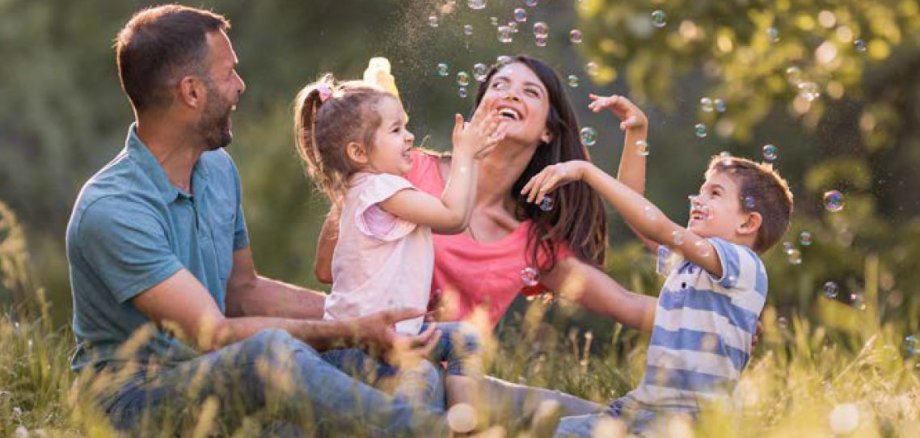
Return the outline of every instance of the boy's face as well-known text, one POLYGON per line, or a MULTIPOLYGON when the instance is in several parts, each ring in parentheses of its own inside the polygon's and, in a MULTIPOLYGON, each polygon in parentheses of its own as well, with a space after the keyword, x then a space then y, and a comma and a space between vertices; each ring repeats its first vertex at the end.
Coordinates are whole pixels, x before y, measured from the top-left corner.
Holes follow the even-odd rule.
POLYGON ((712 172, 701 187, 698 195, 691 197, 691 209, 688 230, 702 237, 718 237, 736 243, 741 235, 750 235, 750 213, 745 213, 742 209, 740 194, 740 188, 736 182, 723 172, 712 172))

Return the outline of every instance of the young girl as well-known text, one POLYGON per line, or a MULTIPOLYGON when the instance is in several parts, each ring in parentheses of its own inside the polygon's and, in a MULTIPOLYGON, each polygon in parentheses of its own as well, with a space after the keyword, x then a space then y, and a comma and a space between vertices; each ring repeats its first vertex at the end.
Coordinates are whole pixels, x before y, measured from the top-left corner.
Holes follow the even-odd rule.
MULTIPOLYGON (((479 161, 504 137, 504 123, 496 110, 484 104, 466 125, 461 115, 456 115, 453 133, 453 156, 448 182, 439 198, 418 190, 403 177, 411 168, 410 152, 415 138, 406 128, 407 117, 399 100, 393 95, 364 82, 337 83, 328 75, 318 82, 308 85, 298 94, 295 104, 295 126, 298 149, 311 177, 341 213, 332 264, 333 286, 325 307, 324 319, 342 319, 360 316, 380 310, 401 307, 424 309, 428 305, 434 258, 431 232, 446 234, 462 232, 468 225, 479 161)), ((436 361, 448 360, 447 397, 450 404, 472 401, 476 358, 471 358, 475 345, 450 345, 460 326, 456 324, 437 325, 443 334, 434 354, 436 361)), ((396 332, 416 336, 424 327, 420 318, 396 323, 396 332)), ((462 344, 468 344, 469 337, 464 330, 462 344)))

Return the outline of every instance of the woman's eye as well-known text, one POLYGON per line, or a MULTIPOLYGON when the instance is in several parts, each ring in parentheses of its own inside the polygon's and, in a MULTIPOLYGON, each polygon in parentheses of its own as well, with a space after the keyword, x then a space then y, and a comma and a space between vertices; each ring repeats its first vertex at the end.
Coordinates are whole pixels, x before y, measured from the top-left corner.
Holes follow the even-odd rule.
POLYGON ((498 90, 504 90, 508 88, 508 87, 507 83, 501 82, 496 82, 492 84, 492 88, 498 90))
POLYGON ((531 89, 526 91, 527 94, 532 97, 539 97, 539 93, 535 90, 534 90, 531 89))

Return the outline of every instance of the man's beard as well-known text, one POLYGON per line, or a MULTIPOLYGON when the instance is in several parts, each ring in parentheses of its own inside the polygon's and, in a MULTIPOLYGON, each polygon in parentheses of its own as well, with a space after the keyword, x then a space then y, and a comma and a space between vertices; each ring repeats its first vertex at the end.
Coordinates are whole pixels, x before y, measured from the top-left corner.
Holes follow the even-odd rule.
POLYGON ((211 151, 226 147, 232 142, 232 133, 230 130, 230 116, 233 106, 232 104, 223 100, 217 90, 209 85, 208 90, 209 99, 198 125, 198 130, 201 134, 208 151, 211 151))

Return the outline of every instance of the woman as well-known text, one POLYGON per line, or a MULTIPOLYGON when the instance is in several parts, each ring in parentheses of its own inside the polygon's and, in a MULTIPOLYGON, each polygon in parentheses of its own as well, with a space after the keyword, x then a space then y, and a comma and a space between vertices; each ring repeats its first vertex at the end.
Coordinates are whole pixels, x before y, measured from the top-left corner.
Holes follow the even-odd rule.
MULTIPOLYGON (((537 293, 544 289, 559 293, 588 309, 612 318, 629 327, 651 326, 651 321, 641 312, 651 298, 627 291, 602 271, 606 242, 606 218, 600 199, 584 183, 569 184, 552 194, 554 206, 541 208, 527 203, 519 192, 530 178, 548 165, 574 159, 590 159, 579 139, 579 129, 573 108, 556 73, 547 64, 532 58, 519 56, 492 68, 476 94, 476 108, 485 101, 497 100, 497 106, 508 119, 507 136, 482 162, 478 176, 476 198, 469 226, 463 234, 434 237, 435 263, 432 291, 434 300, 443 296, 445 310, 440 317, 447 320, 467 319, 480 310, 491 325, 495 325, 518 293, 537 293)), ((644 191, 645 159, 635 144, 647 137, 647 119, 639 109, 622 97, 592 97, 589 108, 596 113, 608 108, 621 120, 620 127, 627 134, 617 177, 640 194, 644 191)), ((560 401, 566 415, 598 411, 598 405, 555 392, 524 387, 493 380, 492 397, 501 404, 528 412, 538 400, 550 398, 560 401)), ((413 155, 413 168, 406 177, 418 188, 439 197, 450 168, 450 157, 415 151, 413 155)), ((329 213, 317 249, 315 270, 318 280, 331 283, 331 262, 338 222, 335 212, 329 213)))
MULTIPOLYGON (((492 68, 476 95, 476 108, 485 100, 498 100, 497 107, 507 119, 508 129, 506 137, 483 161, 478 175, 476 200, 469 226, 462 234, 435 236, 435 271, 432 288, 433 299, 443 297, 445 308, 442 318, 448 320, 466 319, 479 309, 484 310, 492 327, 498 322, 518 293, 537 293, 545 289, 575 300, 585 308, 615 319, 625 325, 637 328, 644 324, 639 303, 650 298, 628 292, 601 270, 606 248, 606 217, 599 197, 583 183, 568 184, 552 194, 553 206, 534 206, 518 193, 529 180, 547 165, 574 159, 589 159, 587 151, 579 140, 579 130, 574 111, 555 72, 541 61, 522 55, 492 68)), ((647 137, 647 119, 641 111, 624 98, 591 96, 589 108, 595 112, 608 108, 623 121, 620 125, 627 135, 617 178, 639 193, 644 193, 645 157, 637 150, 636 142, 647 137)), ((413 154, 413 168, 406 177, 418 188, 439 196, 450 169, 450 157, 415 150, 413 154)), ((331 282, 331 260, 338 220, 334 212, 327 219, 317 248, 315 270, 318 280, 331 282)))

